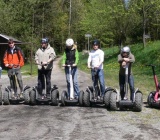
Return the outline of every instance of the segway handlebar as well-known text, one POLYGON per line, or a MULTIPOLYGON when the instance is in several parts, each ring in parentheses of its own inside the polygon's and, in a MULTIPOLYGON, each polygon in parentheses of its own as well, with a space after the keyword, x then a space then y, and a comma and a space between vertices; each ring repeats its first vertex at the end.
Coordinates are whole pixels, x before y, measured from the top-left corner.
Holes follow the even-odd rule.
POLYGON ((36 65, 45 66, 49 65, 47 64, 42 64, 42 62, 40 63, 36 63, 36 65))
POLYGON ((13 68, 18 68, 19 66, 20 65, 10 64, 7 66, 13 68))
POLYGON ((155 67, 157 66, 152 64, 147 64, 144 66, 148 66, 155 67))
POLYGON ((65 66, 61 66, 64 67, 76 67, 78 65, 63 65, 65 66))

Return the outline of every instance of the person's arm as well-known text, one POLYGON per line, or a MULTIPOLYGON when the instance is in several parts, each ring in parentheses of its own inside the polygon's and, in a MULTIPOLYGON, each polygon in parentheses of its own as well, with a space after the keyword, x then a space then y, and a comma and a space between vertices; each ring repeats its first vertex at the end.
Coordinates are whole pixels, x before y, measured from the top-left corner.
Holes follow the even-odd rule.
POLYGON ((62 65, 65 65, 66 59, 66 53, 64 51, 62 58, 62 65))
POLYGON ((8 67, 9 61, 8 63, 7 55, 7 51, 6 51, 3 58, 3 62, 6 67, 8 67))
POLYGON ((50 53, 49 60, 47 62, 48 64, 52 62, 56 57, 56 55, 54 49, 52 47, 51 51, 51 55, 50 53))
POLYGON ((100 67, 104 61, 104 53, 103 50, 100 54, 100 58, 99 65, 100 67))
POLYGON ((89 52, 88 61, 87 59, 88 68, 91 68, 91 54, 89 52))
POLYGON ((19 55, 18 60, 19 58, 19 63, 20 67, 24 66, 24 61, 23 57, 22 52, 20 49, 18 52, 18 57, 19 55))
POLYGON ((38 64, 39 64, 38 57, 38 49, 35 54, 35 63, 38 64))
POLYGON ((77 65, 79 60, 79 53, 77 49, 76 48, 75 56, 76 60, 75 61, 75 65, 77 65))
POLYGON ((135 58, 133 54, 130 54, 129 61, 129 62, 134 63, 135 62, 135 58))
POLYGON ((118 62, 121 63, 124 61, 124 60, 121 55, 120 53, 118 56, 118 62))

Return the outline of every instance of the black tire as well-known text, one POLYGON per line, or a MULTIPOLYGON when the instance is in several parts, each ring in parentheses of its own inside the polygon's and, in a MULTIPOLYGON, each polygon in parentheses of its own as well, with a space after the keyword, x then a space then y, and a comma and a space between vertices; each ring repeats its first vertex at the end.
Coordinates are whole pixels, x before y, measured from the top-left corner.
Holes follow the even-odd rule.
POLYGON ((24 102, 25 104, 29 104, 30 102, 30 88, 29 88, 25 90, 23 95, 24 97, 24 102))
POLYGON ((85 91, 83 95, 83 100, 84 106, 89 107, 91 106, 90 97, 90 93, 86 91, 85 91))
POLYGON ((3 94, 3 104, 6 105, 10 105, 9 96, 9 91, 5 90, 3 94))
POLYGON ((106 108, 110 108, 110 95, 112 91, 107 91, 104 96, 104 101, 106 108))
POLYGON ((66 91, 63 91, 61 95, 61 102, 64 107, 66 104, 65 100, 69 99, 68 98, 68 96, 66 91))
POLYGON ((118 110, 117 103, 117 93, 113 91, 113 92, 110 93, 110 104, 109 102, 110 106, 110 109, 114 111, 118 110))
POLYGON ((30 104, 32 105, 36 105, 36 91, 32 89, 30 92, 30 104))
POLYGON ((59 102, 59 92, 56 88, 56 90, 52 90, 51 93, 51 104, 54 106, 58 106, 59 102))
POLYGON ((79 105, 82 106, 83 106, 83 98, 84 92, 82 91, 80 91, 79 96, 79 105))
POLYGON ((151 92, 150 92, 149 96, 148 94, 147 102, 149 106, 149 107, 153 107, 152 103, 154 102, 154 98, 153 94, 155 91, 151 92))
POLYGON ((0 87, 0 105, 2 105, 2 93, 1 84, 0 87))
POLYGON ((142 93, 141 92, 137 92, 135 95, 135 100, 134 107, 134 111, 138 112, 142 111, 142 106, 143 102, 142 97, 142 93))

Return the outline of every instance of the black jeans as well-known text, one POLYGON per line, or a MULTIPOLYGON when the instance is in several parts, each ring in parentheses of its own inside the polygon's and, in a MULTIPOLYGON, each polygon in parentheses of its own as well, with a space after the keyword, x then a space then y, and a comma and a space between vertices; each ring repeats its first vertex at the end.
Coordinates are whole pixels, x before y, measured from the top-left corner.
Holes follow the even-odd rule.
MULTIPOLYGON (((123 101, 125 94, 124 88, 125 86, 125 76, 119 74, 119 80, 120 92, 121 98, 123 101)), ((130 100, 133 100, 134 96, 134 91, 135 93, 134 86, 134 80, 133 75, 129 74, 131 75, 128 75, 128 81, 130 89, 130 94, 131 92, 130 96, 130 100)))
POLYGON ((39 93, 42 93, 42 89, 43 91, 45 88, 45 79, 43 78, 46 78, 46 88, 46 92, 49 93, 51 89, 51 74, 52 70, 38 70, 38 89, 39 93))

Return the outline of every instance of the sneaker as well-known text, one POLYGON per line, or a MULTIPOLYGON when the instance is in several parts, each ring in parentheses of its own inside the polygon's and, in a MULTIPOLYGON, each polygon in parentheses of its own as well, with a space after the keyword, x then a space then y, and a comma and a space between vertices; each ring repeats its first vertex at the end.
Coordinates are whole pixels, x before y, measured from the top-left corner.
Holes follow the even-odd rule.
POLYGON ((77 95, 74 99, 78 100, 78 96, 77 95))
POLYGON ((13 98, 15 98, 15 93, 13 91, 11 94, 12 99, 13 98))
POLYGON ((19 95, 20 99, 24 98, 23 97, 23 93, 22 91, 19 95))

